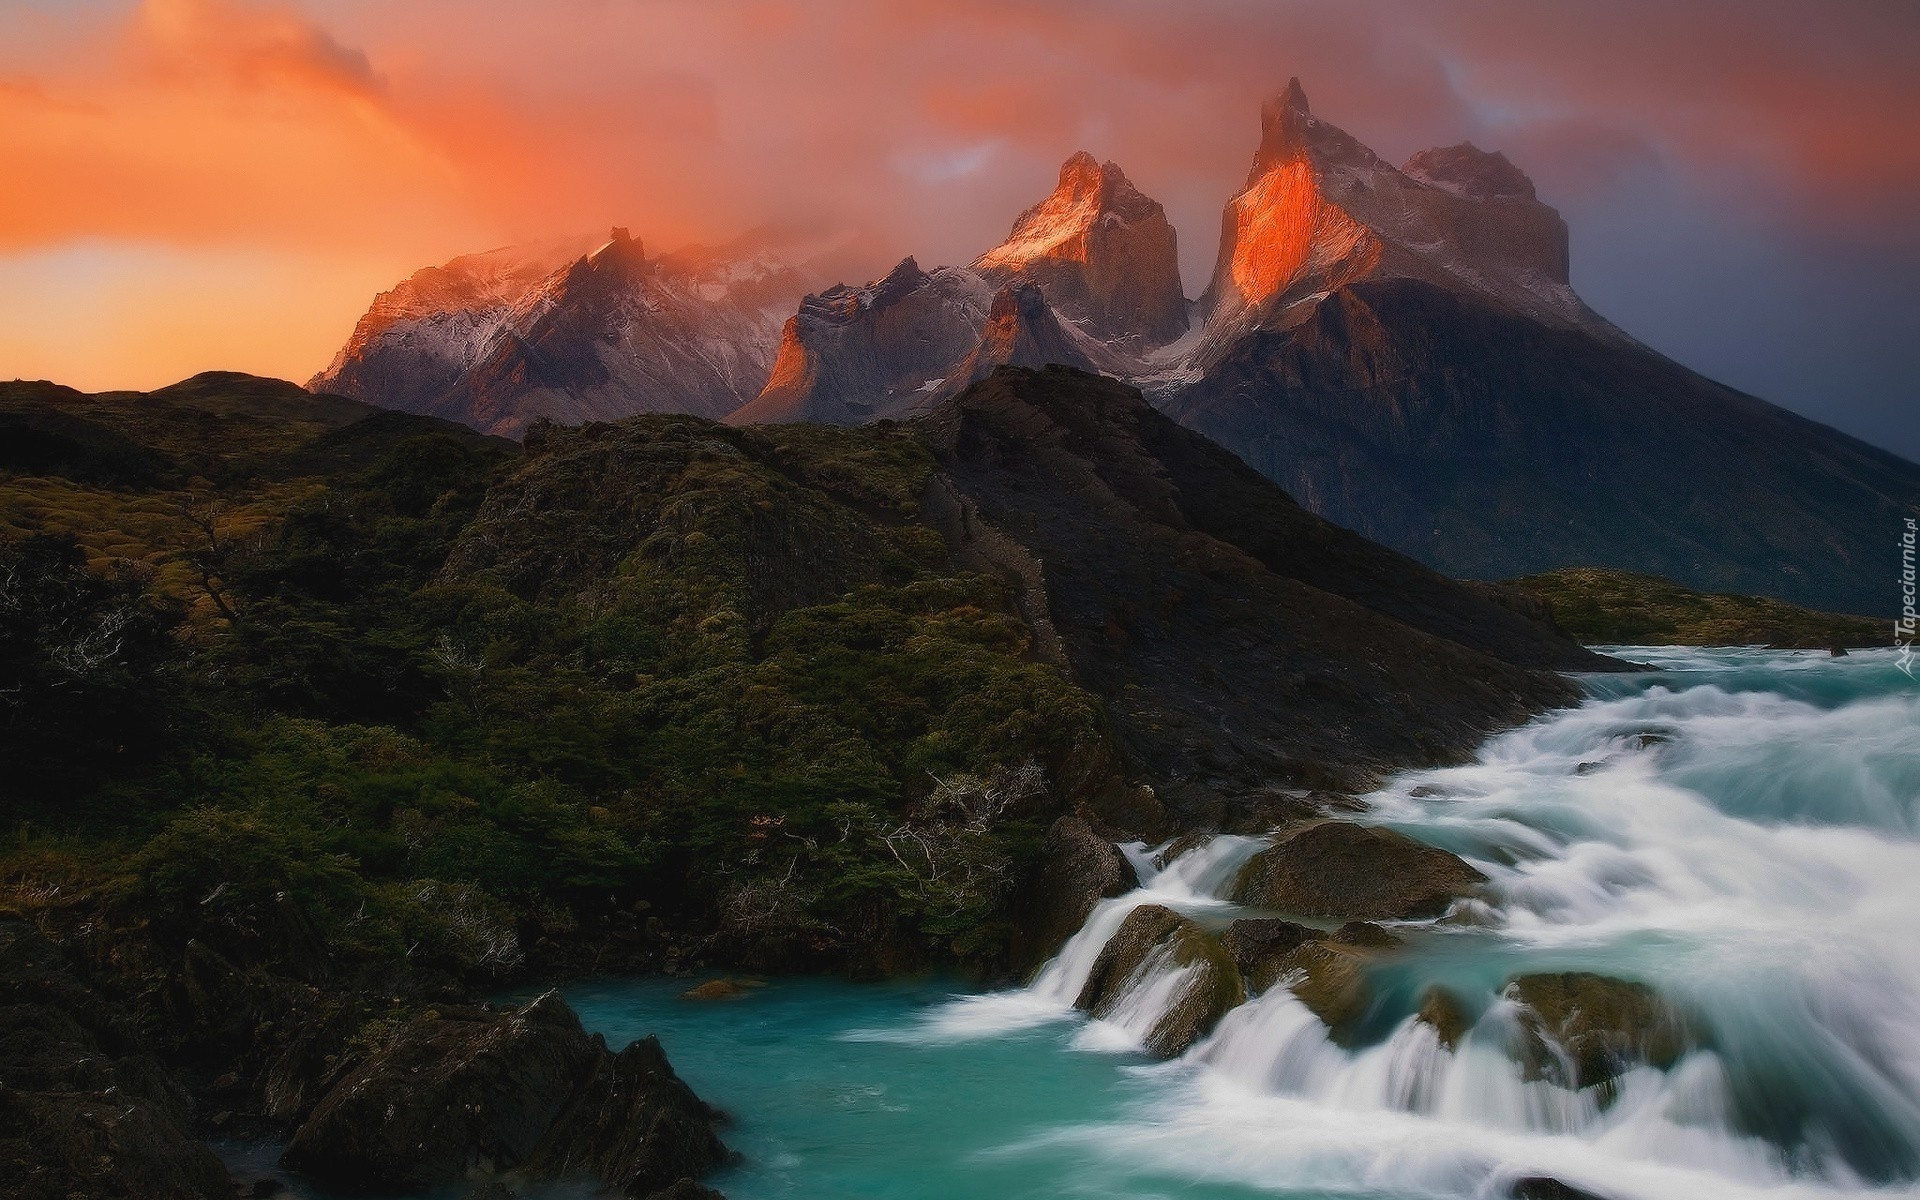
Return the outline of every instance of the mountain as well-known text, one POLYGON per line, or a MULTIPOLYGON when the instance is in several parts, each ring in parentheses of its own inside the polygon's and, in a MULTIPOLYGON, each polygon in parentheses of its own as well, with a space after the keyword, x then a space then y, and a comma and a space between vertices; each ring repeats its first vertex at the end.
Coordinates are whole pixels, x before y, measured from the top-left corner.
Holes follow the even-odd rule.
POLYGON ((1349 134, 1313 116, 1297 79, 1261 109, 1261 140, 1243 189, 1225 206, 1217 264, 1200 305, 1207 327, 1202 364, 1253 328, 1284 327, 1302 318, 1328 295, 1361 279, 1394 277, 1419 280, 1502 304, 1548 324, 1611 332, 1606 323, 1586 308, 1569 286, 1568 229, 1555 210, 1537 200, 1531 181, 1503 157, 1465 144, 1416 154, 1404 171, 1395 170, 1349 134))
POLYGON ((1140 192, 1117 165, 1080 152, 1065 161, 1053 192, 1019 216, 1006 240, 965 266, 924 271, 909 257, 884 279, 857 289, 842 285, 806 299, 788 323, 770 379, 758 398, 727 417, 736 425, 806 421, 841 424, 912 415, 963 389, 1000 365, 1070 365, 1121 377, 1139 374, 1138 357, 1186 332, 1188 307, 1178 276, 1176 236, 1160 205, 1140 192))
POLYGON ((1055 191, 1018 217, 1007 240, 977 258, 972 267, 996 286, 1019 281, 1037 286, 1050 305, 1093 338, 1142 349, 1173 341, 1188 329, 1187 303, 1179 276, 1176 235, 1160 204, 1139 192, 1116 163, 1100 163, 1083 150, 1063 163, 1055 191))
POLYGON ((957 267, 926 272, 909 256, 883 278, 862 287, 837 286, 802 300, 798 312, 785 323, 770 375, 759 395, 727 417, 738 425, 810 422, 845 425, 901 414, 922 405, 958 363, 979 345, 994 293, 977 274, 957 267))
POLYGON ((758 233, 721 247, 695 247, 649 259, 641 242, 618 227, 598 248, 564 240, 464 257, 417 273, 375 301, 335 360, 308 387, 462 422, 487 432, 516 436, 540 416, 572 424, 654 411, 688 411, 716 417, 732 411, 762 388, 777 344, 780 317, 806 289, 806 276, 785 257, 800 244, 774 231, 758 233))
POLYGON ((1002 366, 1072 365, 1137 385, 1161 411, 1226 447, 1315 512, 1452 576, 1498 580, 1576 565, 1651 573, 1711 592, 1762 594, 1825 609, 1881 614, 1893 607, 1886 543, 1900 516, 1920 505, 1920 466, 1701 376, 1644 346, 1586 306, 1571 284, 1568 226, 1514 162, 1468 143, 1420 151, 1397 168, 1312 110, 1297 79, 1261 108, 1259 142, 1241 189, 1224 205, 1216 265, 1198 301, 1181 296, 1173 226, 1117 165, 1079 152, 1062 164, 1054 190, 1018 216, 1005 240, 965 265, 925 269, 909 257, 878 281, 811 292, 769 238, 652 259, 622 236, 586 254, 563 243, 468 257, 419 274, 378 300, 319 387, 512 435, 540 415, 571 423, 652 411, 685 411, 742 425, 808 422, 845 425, 920 415, 1002 366))
POLYGON ((1058 364, 1106 375, 1122 375, 1128 368, 1124 355, 1082 332, 1078 326, 1061 318, 1038 285, 1020 281, 1002 287, 995 295, 977 346, 953 368, 932 395, 938 400, 953 396, 1003 366, 1038 368, 1058 364))
POLYGON ((1900 515, 1920 502, 1920 468, 1844 434, 1706 379, 1638 343, 1587 309, 1567 283, 1567 228, 1508 160, 1464 145, 1419 153, 1398 171, 1310 111, 1297 83, 1263 110, 1262 141, 1245 189, 1229 204, 1218 266, 1203 303, 1208 328, 1177 385, 1157 392, 1164 411, 1229 448, 1320 514, 1459 577, 1503 578, 1570 566, 1611 567, 1658 574, 1707 591, 1767 594, 1815 607, 1871 613, 1891 608, 1888 541, 1900 515))
POLYGON ((1249 796, 1275 784, 1353 788, 1389 764, 1444 760, 1532 706, 1562 703, 1571 686, 1547 672, 1618 667, 1530 618, 1507 598, 1458 583, 1309 513, 1227 451, 1155 411, 1134 388, 1068 367, 1002 368, 916 422, 945 473, 923 506, 959 553, 1019 586, 1040 648, 1070 666, 1075 680, 1103 698, 1124 748, 1157 779, 1220 796, 1249 796))

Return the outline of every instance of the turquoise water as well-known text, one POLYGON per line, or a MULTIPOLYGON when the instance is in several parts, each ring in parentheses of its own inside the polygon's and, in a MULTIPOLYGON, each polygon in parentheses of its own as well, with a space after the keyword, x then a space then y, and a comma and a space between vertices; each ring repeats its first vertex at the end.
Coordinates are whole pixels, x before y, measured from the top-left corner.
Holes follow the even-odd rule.
POLYGON ((1103 906, 1029 989, 977 996, 935 979, 863 986, 827 980, 774 980, 737 1002, 682 1002, 686 980, 603 980, 564 989, 585 1021, 615 1045, 654 1032, 695 1091, 734 1116, 724 1136, 742 1160, 711 1182, 736 1200, 806 1197, 999 1200, 1023 1197, 1477 1199, 1501 1196, 1518 1176, 1547 1173, 1621 1200, 1920 1194, 1920 691, 1882 651, 1849 656, 1633 648, 1622 655, 1665 668, 1662 674, 1591 678, 1589 702, 1492 739, 1473 765, 1401 776, 1373 796, 1367 818, 1461 853, 1491 878, 1485 895, 1442 922, 1401 927, 1407 949, 1376 969, 1366 1045, 1344 1050, 1284 987, 1251 999, 1177 1062, 1149 1062, 1134 1047, 1186 982, 1176 968, 1145 972, 1110 1020, 1093 1023, 1064 1006, 1102 943, 1133 905, 1154 901, 1219 923, 1238 911, 1218 897, 1258 839, 1217 839, 1159 870, 1146 847, 1132 847, 1144 887, 1103 906), (1578 968, 1642 981, 1696 1012, 1705 1042, 1666 1072, 1640 1065, 1608 1097, 1523 1079, 1508 1050, 1516 1004, 1501 988, 1516 973, 1578 968), (1411 1016, 1426 986, 1451 988, 1479 1018, 1456 1051, 1446 1050, 1411 1016))

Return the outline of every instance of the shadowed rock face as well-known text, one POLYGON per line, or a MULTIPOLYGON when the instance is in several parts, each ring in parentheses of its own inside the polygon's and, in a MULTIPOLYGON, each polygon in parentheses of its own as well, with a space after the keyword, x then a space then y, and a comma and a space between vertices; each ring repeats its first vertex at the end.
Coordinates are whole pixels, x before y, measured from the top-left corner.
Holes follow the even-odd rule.
POLYGON ((1039 857, 1041 868, 1030 877, 1014 905, 1021 917, 1013 936, 1011 955, 1017 967, 1030 967, 1056 952, 1085 922, 1101 899, 1119 895, 1138 885, 1137 872, 1111 841, 1099 835, 1080 816, 1060 816, 1049 830, 1039 857))
POLYGON ((64 953, 23 920, 0 919, 0 1192, 26 1200, 65 1200, 72 1195, 107 1200, 226 1200, 232 1185, 218 1157, 192 1132, 193 1112, 189 1097, 141 1041, 138 1021, 106 1000, 76 974, 64 953))
POLYGON ((537 1178, 590 1178, 632 1197, 650 1197, 718 1165, 727 1154, 712 1129, 716 1116, 676 1077, 654 1038, 643 1039, 614 1056, 598 1035, 587 1035, 563 1000, 551 993, 517 1011, 455 1010, 407 1024, 333 1089, 294 1134, 284 1161, 325 1184, 359 1190, 412 1190, 514 1171, 537 1178))
POLYGON ((994 284, 1023 280, 1040 288, 1049 304, 1096 339, 1146 348, 1174 340, 1188 329, 1187 307, 1178 271, 1177 238, 1160 204, 1139 192, 1115 163, 1101 163, 1082 151, 1063 163, 1055 192, 1020 215, 1007 240, 976 260, 973 267, 994 284))
POLYGON ((1039 287, 1028 282, 1005 285, 996 293, 978 345, 952 369, 945 382, 934 393, 935 401, 950 398, 1003 366, 1039 368, 1053 364, 1104 374, 1119 374, 1119 360, 1106 347, 1062 322, 1039 287))
POLYGON ((1542 322, 1483 298, 1412 279, 1370 279, 1335 291, 1289 328, 1249 332, 1223 351, 1202 380, 1162 403, 1169 415, 1221 443, 1318 514, 1459 577, 1508 579, 1574 563, 1658 574, 1706 591, 1769 595, 1835 611, 1874 612, 1886 607, 1881 534, 1920 501, 1920 467, 1779 408, 1718 385, 1636 344, 1542 322))
POLYGON ((910 256, 883 279, 859 289, 842 285, 806 298, 785 325, 770 377, 757 397, 727 417, 731 425, 813 422, 847 425, 906 413, 929 403, 932 394, 979 344, 991 301, 991 289, 973 272, 948 267, 925 273, 910 256))
POLYGON ((1277 781, 1355 785, 1389 764, 1450 760, 1470 751, 1486 731, 1573 696, 1571 684, 1537 669, 1605 668, 1610 664, 1495 602, 1319 520, 1216 446, 1156 413, 1131 388, 1077 371, 1004 368, 924 419, 924 434, 973 515, 952 534, 961 550, 987 530, 1001 531, 1039 561, 1036 584, 1076 679, 1107 699, 1120 739, 1157 778, 1206 784, 1224 794, 1249 795, 1277 781))

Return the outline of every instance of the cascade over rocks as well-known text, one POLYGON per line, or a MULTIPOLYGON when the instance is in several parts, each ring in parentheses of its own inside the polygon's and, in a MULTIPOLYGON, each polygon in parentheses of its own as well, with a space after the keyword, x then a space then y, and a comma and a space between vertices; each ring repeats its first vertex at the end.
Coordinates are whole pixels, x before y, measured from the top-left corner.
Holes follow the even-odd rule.
POLYGON ((1025 970, 1055 953, 1083 924, 1101 899, 1117 896, 1139 885, 1134 867, 1110 841, 1096 833, 1083 818, 1067 814, 1054 821, 1041 848, 1037 865, 1013 905, 1018 917, 1010 951, 1017 969, 1025 970))
POLYGON ((1523 975, 1508 982, 1507 994, 1523 1005, 1520 1058, 1528 1078, 1544 1078, 1566 1087, 1584 1088, 1607 1082, 1640 1061, 1662 1069, 1672 1066, 1686 1051, 1699 1043, 1699 1034, 1690 1020, 1646 985, 1586 972, 1523 975))
POLYGON ((631 1197, 653 1197, 720 1164, 727 1153, 712 1129, 718 1117, 677 1078, 655 1038, 645 1039, 614 1055, 599 1035, 586 1035, 576 1015, 555 992, 515 1010, 452 1009, 412 1020, 336 1085, 294 1134, 284 1161, 326 1185, 367 1191, 420 1189, 514 1172, 531 1178, 590 1178, 631 1197))
POLYGON ((1292 952, 1322 936, 1322 931, 1293 922, 1275 918, 1242 918, 1233 922, 1222 937, 1222 944, 1235 963, 1250 991, 1265 992, 1289 971, 1292 952))
POLYGON ((1134 988, 1162 969, 1190 968, 1193 972, 1174 1001, 1156 1020, 1142 1041, 1149 1052, 1162 1057, 1175 1057, 1211 1030, 1225 1014, 1246 1000, 1246 991, 1231 957, 1197 923, 1160 905, 1145 905, 1133 910, 1101 951, 1075 1004, 1098 1017, 1109 1017, 1121 1009, 1134 988))
POLYGON ((1399 921, 1441 916, 1453 902, 1485 881, 1485 876, 1454 855, 1387 829, 1329 820, 1303 828, 1247 861, 1233 891, 1240 903, 1317 917, 1399 921))

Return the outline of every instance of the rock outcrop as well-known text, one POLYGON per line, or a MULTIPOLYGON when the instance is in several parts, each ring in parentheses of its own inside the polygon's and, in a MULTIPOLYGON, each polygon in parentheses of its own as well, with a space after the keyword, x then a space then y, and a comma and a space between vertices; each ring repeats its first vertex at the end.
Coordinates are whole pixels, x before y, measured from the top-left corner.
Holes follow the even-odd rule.
MULTIPOLYGON (((1235 896, 1241 903, 1314 917, 1402 920, 1436 917, 1486 879, 1484 875, 1454 855, 1391 830, 1329 820, 1303 828, 1248 860, 1235 885, 1235 896)), ((1344 939, 1362 945, 1368 939, 1362 936, 1344 939)))
POLYGON ((1308 926, 1276 918, 1244 918, 1233 921, 1221 938, 1223 947, 1231 957, 1250 991, 1263 992, 1269 989, 1291 969, 1291 956, 1295 950, 1323 936, 1322 932, 1308 926))
POLYGON ((655 1039, 647 1038, 614 1055, 599 1035, 588 1035, 563 1000, 551 993, 516 1010, 453 1009, 410 1021, 338 1083, 294 1133, 284 1162, 328 1186, 362 1190, 413 1190, 506 1175, 544 1179, 586 1178, 634 1197, 656 1196, 719 1165, 727 1155, 713 1128, 717 1118, 676 1076, 655 1039))
POLYGON ((1178 276, 1176 239, 1160 205, 1140 193, 1117 167, 1081 154, 1067 160, 1054 193, 1022 214, 1006 242, 977 258, 970 268, 944 267, 925 272, 909 257, 883 279, 862 287, 839 286, 806 298, 784 328, 770 378, 760 395, 727 418, 736 425, 809 421, 844 424, 912 416, 956 394, 1001 366, 1065 365, 1116 376, 1134 372, 1141 354, 1180 335, 1187 328, 1187 306, 1178 276))
POLYGON ((950 398, 1004 366, 1039 368, 1057 364, 1100 374, 1121 373, 1120 360, 1107 348, 1061 321, 1038 286, 1024 282, 1004 285, 995 295, 977 346, 951 368, 943 384, 932 394, 935 401, 950 398))
POLYGON ((1137 872, 1111 841, 1100 836, 1081 817, 1069 815, 1058 818, 1049 829, 1035 866, 1013 906, 1018 918, 1009 950, 1017 969, 1029 969, 1056 952, 1085 922, 1101 899, 1117 896, 1138 885, 1137 872))
POLYGON ((1328 294, 1366 278, 1405 277, 1488 296, 1540 320, 1603 331, 1611 328, 1584 307, 1568 285, 1568 233, 1563 219, 1535 197, 1531 182, 1504 158, 1464 145, 1420 153, 1399 172, 1346 132, 1314 116, 1297 78, 1261 109, 1262 138, 1243 189, 1225 207, 1219 256, 1201 306, 1208 320, 1207 340, 1216 350, 1255 327, 1284 327, 1328 294))
POLYGON ((188 1094, 144 1041, 137 1020, 80 978, 64 953, 23 920, 0 918, 0 1191, 19 1200, 67 1200, 76 1195, 95 1200, 227 1200, 232 1190, 225 1167, 194 1131, 194 1113, 188 1094))

